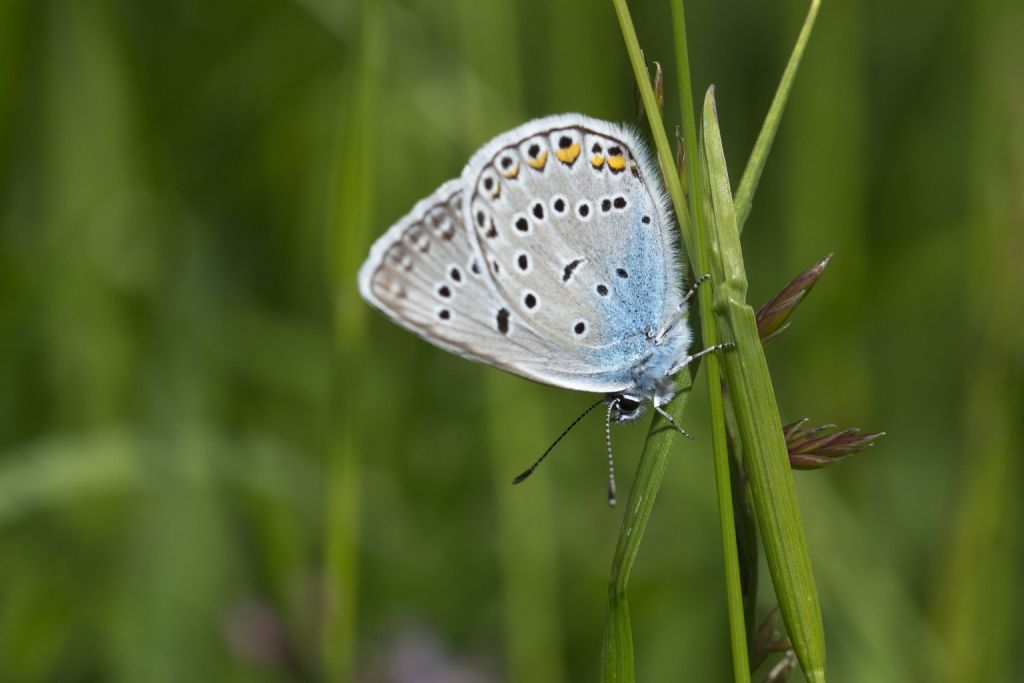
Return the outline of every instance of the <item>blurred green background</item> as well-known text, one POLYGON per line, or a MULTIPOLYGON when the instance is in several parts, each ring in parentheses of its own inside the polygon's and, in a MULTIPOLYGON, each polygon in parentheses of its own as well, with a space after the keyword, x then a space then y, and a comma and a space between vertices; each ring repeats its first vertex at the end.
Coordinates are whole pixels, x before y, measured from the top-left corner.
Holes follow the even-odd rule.
MULTIPOLYGON (((0 681, 344 681, 409 683, 595 680, 607 581, 621 511, 606 508, 603 433, 598 417, 583 422, 527 484, 508 484, 587 403, 590 397, 528 383, 439 351, 386 321, 359 300, 353 275, 373 239, 461 166, 489 137, 533 117, 564 111, 635 122, 631 74, 610 2, 276 1, 3 0, 0 4, 0 655, 0 681)), ((825 471, 795 475, 822 599, 832 681, 1022 681, 1024 359, 1024 4, 1012 1, 825 2, 744 235, 754 305, 829 251, 835 260, 786 333, 768 352, 783 417, 889 433, 875 449, 825 471)), ((678 444, 632 578, 630 597, 640 681, 725 681, 730 673, 717 514, 704 397, 697 396, 685 422, 697 441, 678 444)), ((802 2, 687 2, 696 88, 715 83, 731 176, 738 179, 806 9, 802 2)), ((668 122, 678 122, 667 3, 632 3, 646 57, 666 65, 668 122)), ((645 428, 614 430, 621 491, 628 490, 645 428)), ((775 603, 764 584, 762 615, 775 603)))

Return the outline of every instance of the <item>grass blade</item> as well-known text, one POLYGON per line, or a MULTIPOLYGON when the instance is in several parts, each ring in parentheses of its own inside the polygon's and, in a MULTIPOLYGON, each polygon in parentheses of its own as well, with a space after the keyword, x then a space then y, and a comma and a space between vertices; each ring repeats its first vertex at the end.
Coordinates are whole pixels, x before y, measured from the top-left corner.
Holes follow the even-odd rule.
MULTIPOLYGON (((632 639, 626 590, 630 573, 667 466, 669 449, 677 432, 661 418, 656 417, 651 423, 634 482, 629 495, 613 561, 605 620, 602 656, 601 681, 608 683, 622 683, 635 681, 632 639)), ((668 409, 677 420, 686 408, 696 369, 692 365, 682 372, 678 388, 679 394, 668 409)))
POLYGON ((812 0, 799 35, 781 79, 741 179, 734 198, 737 228, 741 232, 749 215, 753 198, 779 125, 793 82, 818 13, 821 0, 812 0))
POLYGON ((703 139, 716 240, 711 267, 716 282, 714 309, 719 322, 737 344, 736 349, 724 355, 724 366, 731 400, 743 445, 743 456, 768 564, 781 611, 797 656, 807 679, 813 682, 824 681, 825 649, 820 607, 777 406, 766 361, 759 339, 754 311, 746 302, 747 279, 744 268, 734 205, 723 152, 713 93, 710 89, 705 99, 703 139))

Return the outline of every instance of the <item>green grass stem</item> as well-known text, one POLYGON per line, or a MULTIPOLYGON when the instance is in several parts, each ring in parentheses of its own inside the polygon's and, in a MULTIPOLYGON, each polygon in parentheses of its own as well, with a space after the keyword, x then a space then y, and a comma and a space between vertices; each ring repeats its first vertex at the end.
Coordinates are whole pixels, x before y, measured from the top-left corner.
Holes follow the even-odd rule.
MULTIPOLYGON (((733 495, 719 361, 715 353, 706 362, 713 451, 723 555, 727 607, 734 680, 741 683, 751 680, 748 653, 748 629, 746 625, 736 531, 733 495)), ((686 164, 687 185, 690 189, 690 224, 693 230, 691 259, 696 276, 707 273, 709 260, 708 247, 710 242, 701 171, 699 164, 698 139, 690 71, 684 8, 682 0, 671 0, 674 45, 679 83, 677 89, 683 121, 683 134, 687 158, 691 162, 686 164)), ((713 280, 698 292, 703 346, 711 347, 720 341, 711 305, 713 291, 718 284, 713 280)))

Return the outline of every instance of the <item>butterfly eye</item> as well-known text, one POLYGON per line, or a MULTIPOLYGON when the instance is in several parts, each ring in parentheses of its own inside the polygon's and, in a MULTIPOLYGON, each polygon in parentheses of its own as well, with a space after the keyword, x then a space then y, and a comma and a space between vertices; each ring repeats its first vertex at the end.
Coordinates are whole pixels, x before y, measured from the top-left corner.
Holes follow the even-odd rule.
POLYGON ((617 402, 617 408, 620 413, 625 414, 636 412, 641 404, 637 401, 627 397, 620 397, 617 402))

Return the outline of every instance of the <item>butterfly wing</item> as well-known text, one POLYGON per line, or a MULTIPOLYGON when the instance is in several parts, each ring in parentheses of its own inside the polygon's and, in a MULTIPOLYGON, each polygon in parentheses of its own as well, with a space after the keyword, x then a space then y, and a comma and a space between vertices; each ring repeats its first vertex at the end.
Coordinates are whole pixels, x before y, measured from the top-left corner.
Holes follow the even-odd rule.
POLYGON ((469 189, 463 206, 471 243, 488 268, 492 289, 510 306, 512 318, 522 320, 533 332, 555 345, 564 358, 565 386, 572 386, 570 374, 584 371, 595 381, 625 387, 633 382, 636 368, 650 352, 650 338, 680 304, 677 237, 657 171, 641 142, 630 130, 579 115, 562 115, 536 120, 496 138, 475 155, 463 173, 463 185, 469 189))
POLYGON ((397 323, 436 345, 464 357, 494 366, 539 382, 593 391, 616 391, 622 387, 590 379, 587 372, 564 372, 567 351, 547 340, 511 311, 512 306, 494 289, 479 253, 470 240, 464 225, 464 191, 460 180, 446 182, 434 194, 420 202, 377 241, 359 272, 358 282, 363 297, 397 323))

